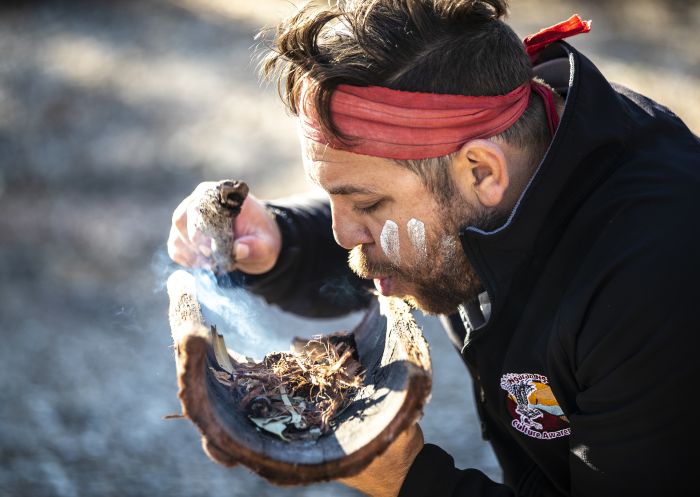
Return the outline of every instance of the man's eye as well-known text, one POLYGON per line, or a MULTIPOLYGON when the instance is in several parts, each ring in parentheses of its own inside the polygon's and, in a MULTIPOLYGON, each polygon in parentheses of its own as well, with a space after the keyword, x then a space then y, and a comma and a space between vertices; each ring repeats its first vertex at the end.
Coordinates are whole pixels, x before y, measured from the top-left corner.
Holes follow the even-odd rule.
POLYGON ((382 202, 380 201, 379 201, 367 206, 355 206, 354 209, 357 212, 363 214, 369 214, 373 212, 380 206, 382 202))

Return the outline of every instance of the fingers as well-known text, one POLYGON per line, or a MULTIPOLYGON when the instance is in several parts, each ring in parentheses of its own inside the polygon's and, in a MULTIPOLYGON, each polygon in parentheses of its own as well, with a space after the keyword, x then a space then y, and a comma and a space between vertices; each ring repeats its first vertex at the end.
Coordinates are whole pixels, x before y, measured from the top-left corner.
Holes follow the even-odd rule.
POLYGON ((210 257, 212 254, 212 239, 201 232, 196 226, 201 225, 201 215, 197 209, 197 206, 195 202, 190 202, 186 210, 185 235, 186 239, 191 245, 196 250, 206 257, 210 257))
POLYGON ((181 265, 188 267, 192 267, 195 261, 196 257, 195 255, 188 245, 183 239, 175 227, 171 228, 171 229, 167 244, 168 254, 173 261, 181 265))
POLYGON ((175 262, 186 267, 210 269, 210 263, 209 259, 196 250, 188 241, 183 238, 177 229, 174 226, 171 230, 167 245, 168 253, 171 259, 175 262))
POLYGON ((173 261, 187 267, 195 267, 206 268, 210 266, 208 258, 211 254, 210 241, 196 229, 193 233, 196 240, 195 242, 189 234, 190 232, 188 219, 190 218, 189 213, 191 210, 193 195, 190 195, 181 202, 173 212, 171 228, 167 245, 169 255, 173 261))
POLYGON ((187 210, 191 200, 191 196, 188 196, 182 201, 180 203, 175 209, 172 216, 172 228, 176 229, 180 232, 186 233, 187 227, 187 210))

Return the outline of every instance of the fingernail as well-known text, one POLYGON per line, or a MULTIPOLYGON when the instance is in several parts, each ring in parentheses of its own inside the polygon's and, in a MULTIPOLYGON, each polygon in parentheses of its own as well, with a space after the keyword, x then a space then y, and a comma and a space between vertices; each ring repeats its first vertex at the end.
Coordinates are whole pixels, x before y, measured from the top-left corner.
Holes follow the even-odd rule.
POLYGON ((241 260, 247 258, 250 252, 250 247, 244 244, 236 244, 234 250, 236 260, 241 260))
POLYGON ((212 251, 210 247, 206 245, 199 245, 198 247, 200 251, 204 256, 209 257, 212 255, 212 251))

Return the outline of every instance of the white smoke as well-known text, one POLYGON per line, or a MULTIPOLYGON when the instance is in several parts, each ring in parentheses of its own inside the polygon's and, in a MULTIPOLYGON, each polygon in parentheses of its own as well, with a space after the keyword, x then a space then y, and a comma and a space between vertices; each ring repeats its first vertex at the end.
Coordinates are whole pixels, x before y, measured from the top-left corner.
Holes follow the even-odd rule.
POLYGON ((227 347, 243 355, 259 359, 269 352, 289 350, 291 338, 297 334, 286 328, 283 323, 284 319, 279 310, 269 305, 262 299, 241 288, 227 288, 219 285, 213 273, 206 271, 195 271, 196 291, 207 324, 216 326, 218 332, 224 336, 227 347))
MULTIPOLYGON (((240 287, 220 286, 213 272, 200 270, 190 271, 195 279, 197 296, 207 325, 216 325, 218 333, 223 335, 227 347, 244 356, 260 359, 270 352, 289 351, 293 337, 310 338, 315 335, 332 333, 338 331, 351 331, 361 319, 363 313, 357 312, 336 319, 313 319, 303 318, 283 311, 276 306, 269 304, 259 297, 240 287)), ((165 292, 165 283, 172 272, 183 268, 170 260, 165 249, 161 249, 152 257, 151 268, 155 281, 154 292, 165 292)), ((357 298, 353 294, 346 298, 357 298)))

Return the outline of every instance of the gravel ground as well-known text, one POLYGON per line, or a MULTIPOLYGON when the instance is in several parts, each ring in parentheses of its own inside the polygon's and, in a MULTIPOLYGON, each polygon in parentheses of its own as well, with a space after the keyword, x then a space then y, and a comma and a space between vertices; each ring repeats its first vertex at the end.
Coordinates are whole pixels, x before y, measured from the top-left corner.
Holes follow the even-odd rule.
MULTIPOLYGON (((284 1, 260 0, 249 10, 243 1, 227 3, 212 0, 134 1, 110 2, 13 2, 0 7, 0 328, 5 344, 0 350, 0 496, 115 496, 349 496, 358 494, 334 483, 281 490, 241 468, 227 469, 212 463, 201 451, 197 432, 188 421, 163 421, 162 416, 179 410, 163 280, 168 264, 163 250, 173 208, 199 181, 228 177, 245 178, 259 197, 270 198, 309 189, 300 167, 293 121, 285 115, 273 89, 260 86, 250 61, 256 30, 288 7, 284 1)), ((609 75, 666 103, 698 130, 698 54, 676 38, 667 41, 658 22, 692 37, 698 9, 661 17, 650 2, 640 2, 626 23, 593 5, 584 10, 601 28, 576 44, 587 49, 609 75), (630 27, 648 16, 658 21, 640 36, 630 27), (621 40, 612 47, 612 33, 621 40)), ((436 386, 422 424, 427 439, 453 453, 459 467, 478 467, 497 480, 500 474, 489 447, 480 440, 467 373, 434 319, 419 317, 432 348, 436 386)), ((540 21, 542 2, 521 2, 513 12, 521 35, 567 16, 573 9, 557 5, 540 21)), ((307 321, 273 311, 281 327, 309 333, 349 326, 358 316, 341 321, 307 321)))

